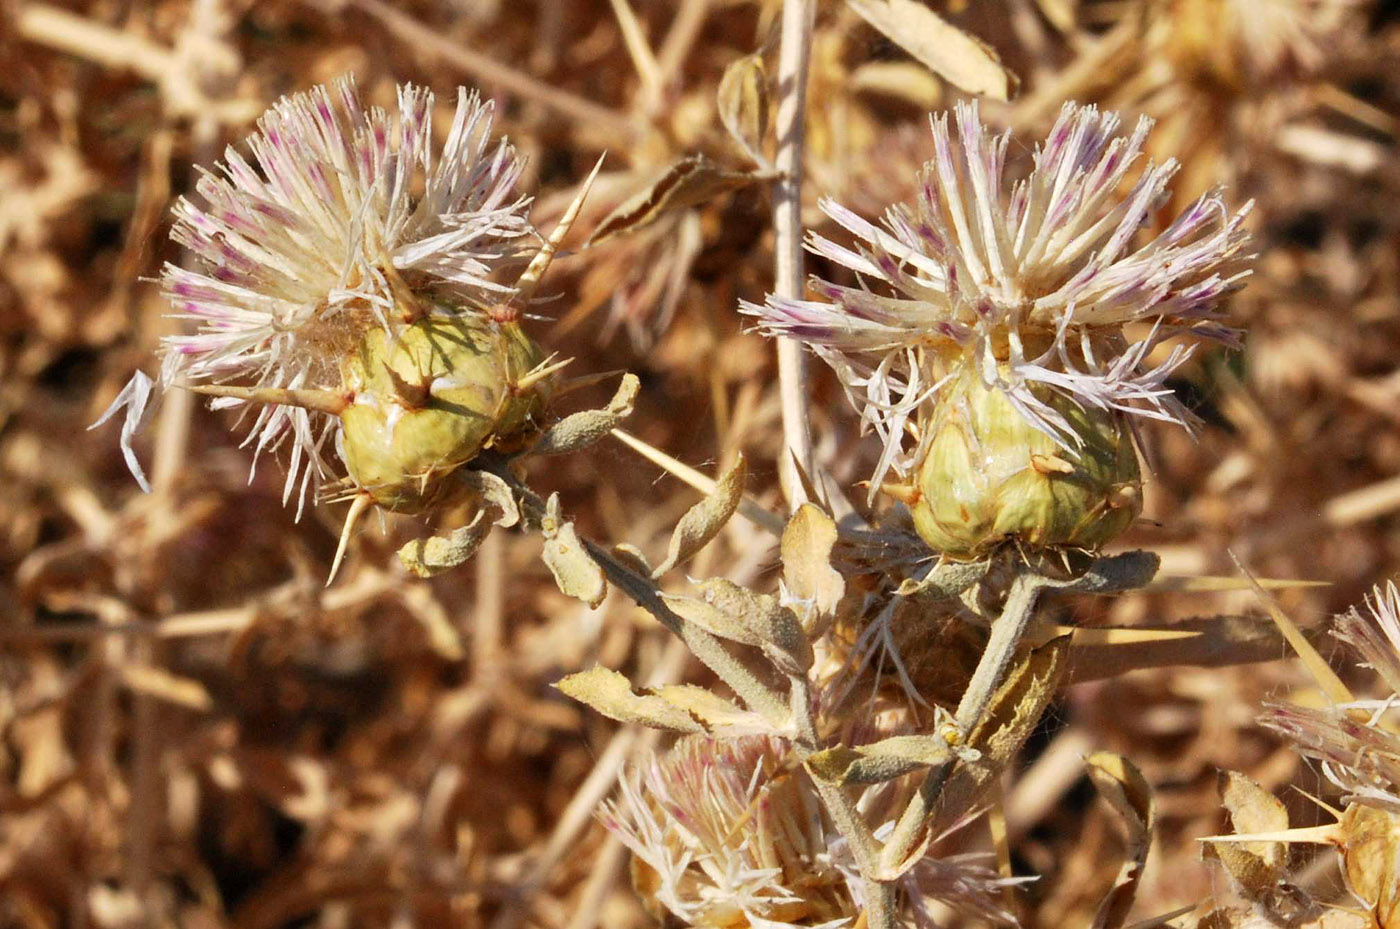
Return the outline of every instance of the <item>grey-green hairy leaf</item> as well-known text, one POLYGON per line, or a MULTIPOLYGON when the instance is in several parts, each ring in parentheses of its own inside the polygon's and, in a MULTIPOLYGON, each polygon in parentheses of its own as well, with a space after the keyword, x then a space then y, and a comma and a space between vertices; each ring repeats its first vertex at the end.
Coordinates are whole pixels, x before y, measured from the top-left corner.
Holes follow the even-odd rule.
POLYGON ((401 562, 410 573, 423 578, 431 577, 461 565, 473 556, 491 530, 491 524, 486 520, 484 512, 478 512, 472 522, 454 531, 447 536, 413 540, 401 547, 397 553, 401 562))
POLYGON ((658 578, 697 553, 716 536, 738 508, 742 495, 746 470, 745 462, 741 454, 730 469, 719 480, 713 492, 693 507, 682 517, 671 536, 667 557, 652 573, 652 578, 658 578))
POLYGON ((802 674, 811 666, 813 659, 812 647, 805 630, 794 612, 784 606, 772 595, 758 594, 724 579, 709 579, 698 584, 705 602, 745 627, 777 668, 787 674, 802 674))
POLYGON ((607 593, 607 586, 604 572, 588 552, 578 537, 573 524, 562 520, 557 494, 552 494, 546 504, 546 513, 541 522, 541 529, 546 539, 541 556, 552 573, 560 591, 567 595, 581 600, 594 609, 601 604, 607 593))
POLYGON ((854 747, 840 746, 815 753, 807 759, 806 764, 813 776, 838 785, 881 783, 920 769, 945 763, 953 757, 954 751, 943 737, 936 735, 910 735, 892 737, 878 742, 854 747))
POLYGON ((530 450, 532 455, 553 455, 571 452, 596 443, 632 414, 639 389, 639 380, 634 374, 625 373, 612 399, 605 408, 581 411, 568 416, 547 430, 530 450))
POLYGON ((589 706, 605 716, 626 723, 636 723, 652 727, 690 733, 704 732, 704 726, 686 710, 653 693, 638 693, 625 676, 613 670, 598 666, 588 670, 566 676, 555 685, 564 694, 589 706))

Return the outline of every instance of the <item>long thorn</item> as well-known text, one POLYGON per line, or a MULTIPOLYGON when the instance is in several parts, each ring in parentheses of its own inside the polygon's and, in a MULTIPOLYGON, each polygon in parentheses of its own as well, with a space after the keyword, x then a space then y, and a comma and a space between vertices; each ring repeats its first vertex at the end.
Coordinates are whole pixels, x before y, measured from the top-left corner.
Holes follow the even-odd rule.
POLYGON ((329 587, 334 580, 348 548, 348 542, 356 526, 373 502, 372 497, 367 493, 360 493, 353 500, 346 517, 331 568, 325 586, 329 587))
POLYGON ((1341 844, 1345 838, 1345 832, 1340 823, 1332 823, 1310 827, 1301 827, 1269 832, 1250 833, 1234 835, 1218 835, 1199 838, 1198 842, 1230 843, 1269 842, 1331 844, 1341 844))
POLYGON ((179 385, 192 392, 209 396, 234 398, 257 403, 288 405, 338 415, 350 405, 345 396, 334 391, 314 389, 255 388, 219 385, 179 385))
POLYGON ((558 222, 548 238, 517 281, 517 293, 511 303, 523 306, 532 297, 555 254, 559 245, 568 233, 579 213, 606 156, 604 154, 598 161, 584 182, 575 198, 558 222))
POLYGON ((515 392, 525 391, 539 382, 548 378, 570 364, 575 359, 570 358, 550 364, 548 359, 510 385, 515 392))

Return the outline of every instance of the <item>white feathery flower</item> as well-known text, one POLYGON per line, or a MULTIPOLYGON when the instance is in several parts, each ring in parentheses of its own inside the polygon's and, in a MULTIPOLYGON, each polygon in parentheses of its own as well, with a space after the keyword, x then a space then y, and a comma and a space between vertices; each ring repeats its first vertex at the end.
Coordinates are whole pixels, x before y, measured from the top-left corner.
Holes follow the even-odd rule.
POLYGON ((1336 617, 1333 634, 1353 648, 1367 666, 1378 672, 1391 694, 1382 700, 1363 700, 1316 709, 1287 704, 1269 704, 1263 723, 1288 738, 1306 755, 1321 760, 1324 774, 1346 793, 1346 802, 1357 802, 1400 815, 1400 735, 1382 718, 1400 703, 1400 590, 1393 581, 1373 589, 1362 609, 1354 608, 1336 617))
MULTIPOLYGON (((177 317, 194 322, 193 331, 163 339, 165 357, 158 379, 159 387, 202 383, 276 389, 341 390, 341 364, 367 329, 382 327, 391 334, 414 316, 479 312, 510 299, 514 288, 492 281, 493 267, 520 257, 534 232, 526 217, 529 200, 512 192, 523 166, 509 143, 491 139, 492 106, 460 88, 452 124, 439 154, 432 138, 433 93, 414 85, 399 87, 396 113, 363 105, 352 79, 282 98, 261 117, 244 154, 230 146, 217 170, 204 172, 196 185, 200 201, 179 199, 171 238, 193 254, 192 268, 166 264, 160 284, 177 317)), ((327 476, 326 450, 338 445, 340 420, 326 412, 275 403, 259 407, 246 440, 258 453, 291 443, 285 496, 299 484, 303 502, 310 484, 327 476)), ((139 373, 97 424, 126 407, 123 454, 143 486, 147 484, 129 443, 152 391, 151 379, 139 373)), ((225 397, 213 402, 216 407, 245 405, 245 399, 225 397)))
POLYGON ((891 206, 879 226, 828 200, 821 204, 827 215, 856 238, 851 248, 814 233, 807 242, 809 250, 857 273, 857 287, 812 278, 810 300, 769 296, 764 305, 743 304, 765 334, 801 340, 834 367, 866 420, 887 444, 874 485, 891 469, 906 475, 919 456, 903 450, 906 427, 954 373, 975 370, 986 387, 1002 391, 1027 421, 1059 442, 1076 443, 1073 429, 1032 391, 1044 384, 1095 410, 1114 410, 1187 424, 1190 418, 1162 381, 1188 357, 1183 347, 1154 369, 1145 367, 1146 354, 1162 340, 1182 334, 1231 343, 1236 334, 1221 321, 1219 303, 1247 274, 1243 224, 1249 205, 1231 215, 1217 192, 1202 197, 1150 242, 1134 245, 1136 235, 1164 199, 1176 164, 1146 165, 1131 186, 1126 185, 1152 123, 1142 118, 1130 134, 1120 134, 1118 116, 1067 103, 1025 177, 1012 182, 1003 169, 1010 133, 994 136, 981 122, 975 105, 958 104, 955 136, 946 114, 932 119, 934 157, 924 170, 916 203, 891 206), (1131 343, 1124 327, 1142 323, 1152 326, 1149 335, 1131 343))

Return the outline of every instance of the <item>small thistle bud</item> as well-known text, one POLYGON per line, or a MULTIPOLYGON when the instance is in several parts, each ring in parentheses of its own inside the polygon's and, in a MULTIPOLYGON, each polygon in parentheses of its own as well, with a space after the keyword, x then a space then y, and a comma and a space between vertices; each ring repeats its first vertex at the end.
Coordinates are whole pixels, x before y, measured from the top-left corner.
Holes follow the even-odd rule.
POLYGON ((1116 411, 1087 408, 1043 386, 1033 387, 1033 395, 1063 420, 1075 442, 1064 443, 1029 424, 1003 392, 988 388, 976 376, 963 376, 939 394, 930 416, 931 440, 917 472, 919 496, 912 508, 915 529, 931 547, 953 557, 977 557, 1008 537, 1037 546, 1069 546, 1096 549, 1126 529, 1140 512, 1140 473, 1131 430, 1124 416, 1116 411))

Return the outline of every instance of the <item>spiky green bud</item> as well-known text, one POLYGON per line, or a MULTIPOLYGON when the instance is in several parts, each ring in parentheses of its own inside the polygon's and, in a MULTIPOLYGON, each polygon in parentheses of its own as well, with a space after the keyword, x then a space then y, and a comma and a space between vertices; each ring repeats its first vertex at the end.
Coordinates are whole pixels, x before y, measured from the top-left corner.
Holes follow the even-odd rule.
POLYGON ((536 434, 547 397, 547 381, 522 386, 522 380, 542 363, 541 349, 514 323, 499 324, 473 314, 423 318, 392 336, 378 328, 368 332, 343 367, 344 384, 353 400, 342 414, 345 459, 351 478, 382 506, 416 513, 460 493, 460 484, 442 479, 487 449, 508 453, 526 446, 536 434))
POLYGON ((917 474, 919 496, 912 509, 916 531, 932 548, 956 558, 977 558, 1002 541, 1013 539, 1035 547, 1064 546, 1097 549, 1124 531, 1141 511, 1141 475, 1130 428, 1122 414, 1083 407, 1071 398, 1045 387, 1032 388, 1036 397, 1061 416, 1079 441, 1078 448, 1058 442, 1028 422, 1001 391, 987 388, 970 371, 940 392, 926 427, 935 431, 917 474))

